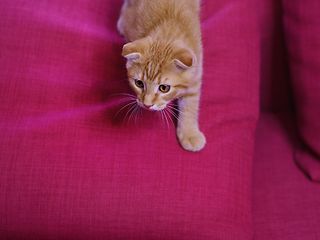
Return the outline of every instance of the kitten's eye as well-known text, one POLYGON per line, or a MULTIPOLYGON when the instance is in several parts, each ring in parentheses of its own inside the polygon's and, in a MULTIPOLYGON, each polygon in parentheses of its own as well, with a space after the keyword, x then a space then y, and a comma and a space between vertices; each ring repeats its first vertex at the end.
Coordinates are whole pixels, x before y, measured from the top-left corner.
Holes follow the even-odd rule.
POLYGON ((138 88, 143 89, 144 89, 144 85, 143 81, 139 80, 135 80, 135 84, 138 88))
POLYGON ((159 86, 159 90, 163 93, 168 93, 170 91, 171 87, 168 85, 163 85, 165 84, 159 86))

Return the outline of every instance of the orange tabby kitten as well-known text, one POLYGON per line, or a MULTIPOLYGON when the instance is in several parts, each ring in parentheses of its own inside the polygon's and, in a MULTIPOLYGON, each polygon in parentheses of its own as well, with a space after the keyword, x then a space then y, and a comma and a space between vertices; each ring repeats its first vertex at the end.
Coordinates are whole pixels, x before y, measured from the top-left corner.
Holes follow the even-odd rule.
POLYGON ((122 54, 127 60, 127 68, 129 83, 137 96, 137 105, 153 111, 160 111, 166 108, 171 101, 178 99, 179 109, 179 115, 177 127, 177 136, 183 148, 190 151, 199 151, 205 146, 206 140, 198 125, 198 114, 202 74, 202 49, 200 25, 199 19, 200 5, 200 0, 125 0, 117 26, 119 31, 130 42, 123 46, 123 50, 122 54))

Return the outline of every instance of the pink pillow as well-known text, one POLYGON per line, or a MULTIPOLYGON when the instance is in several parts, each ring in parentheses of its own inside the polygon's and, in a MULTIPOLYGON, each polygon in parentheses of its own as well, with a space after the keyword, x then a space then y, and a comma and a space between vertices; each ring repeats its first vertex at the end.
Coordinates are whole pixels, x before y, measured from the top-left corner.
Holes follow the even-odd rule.
POLYGON ((286 36, 289 54, 291 73, 293 83, 296 109, 298 128, 303 141, 303 147, 297 150, 296 155, 296 160, 299 166, 315 181, 320 181, 320 14, 320 0, 283 0, 284 8, 284 17, 286 36))
POLYGON ((121 124, 115 115, 124 103, 112 94, 129 91, 121 51, 124 41, 117 32, 116 24, 122 0, 52 0, 48 1, 30 0, 1 0, 0 7, 0 229, 0 239, 129 239, 204 240, 208 239, 237 240, 252 239, 251 210, 251 169, 253 154, 254 135, 258 113, 259 54, 256 20, 253 16, 255 11, 248 6, 248 1, 220 0, 203 0, 203 32, 205 60, 200 119, 202 128, 207 137, 207 147, 199 153, 191 153, 182 149, 177 141, 174 127, 167 128, 159 115, 145 113, 135 121, 121 124))

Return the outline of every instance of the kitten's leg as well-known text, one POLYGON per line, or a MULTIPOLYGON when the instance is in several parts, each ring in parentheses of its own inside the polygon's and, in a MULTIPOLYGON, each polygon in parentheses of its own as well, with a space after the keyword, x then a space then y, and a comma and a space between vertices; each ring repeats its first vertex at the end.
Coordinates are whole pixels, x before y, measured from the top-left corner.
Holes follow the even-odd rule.
POLYGON ((117 25, 117 29, 120 34, 121 35, 122 35, 123 37, 124 33, 122 22, 123 21, 121 15, 120 18, 118 20, 117 25))
POLYGON ((119 33, 123 36, 124 36, 124 13, 126 9, 128 4, 127 0, 125 0, 123 4, 120 12, 120 16, 117 22, 117 28, 119 33))
POLYGON ((199 129, 198 120, 198 116, 200 96, 200 89, 197 94, 184 97, 179 100, 179 109, 180 113, 179 118, 177 130, 177 135, 180 142, 183 148, 190 151, 199 151, 205 146, 206 142, 205 136, 199 129))

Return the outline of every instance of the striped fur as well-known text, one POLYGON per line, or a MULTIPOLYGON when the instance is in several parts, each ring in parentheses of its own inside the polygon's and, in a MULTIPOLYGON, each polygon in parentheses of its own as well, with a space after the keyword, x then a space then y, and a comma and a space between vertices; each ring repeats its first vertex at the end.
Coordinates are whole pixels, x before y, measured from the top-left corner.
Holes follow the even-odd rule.
POLYGON ((201 35, 199 19, 200 7, 200 0, 126 0, 123 5, 118 23, 118 31, 127 39, 128 43, 124 45, 122 55, 127 58, 127 67, 129 83, 137 96, 137 102, 142 106, 147 106, 152 110, 162 110, 166 108, 168 103, 175 99, 179 99, 179 116, 177 128, 177 135, 181 144, 186 150, 193 151, 199 151, 205 146, 206 140, 198 125, 198 115, 200 94, 202 77, 202 52, 201 35), (170 91, 166 93, 161 92, 159 86, 161 85, 170 86, 170 91), (137 86, 137 81, 143 81, 143 88, 137 86))

